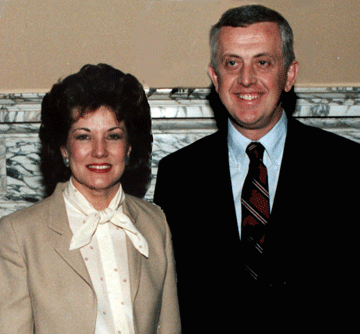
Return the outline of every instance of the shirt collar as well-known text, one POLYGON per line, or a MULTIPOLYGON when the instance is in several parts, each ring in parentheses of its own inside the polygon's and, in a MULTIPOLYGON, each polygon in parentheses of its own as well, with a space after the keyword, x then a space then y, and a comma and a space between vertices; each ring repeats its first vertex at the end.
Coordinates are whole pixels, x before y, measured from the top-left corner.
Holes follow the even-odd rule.
MULTIPOLYGON (((264 146, 266 153, 270 159, 272 163, 274 163, 281 160, 287 132, 287 125, 288 121, 285 112, 282 112, 282 116, 275 126, 264 136, 258 141, 264 146)), ((237 131, 229 119, 228 134, 228 145, 230 153, 234 156, 237 161, 244 161, 246 155, 245 151, 247 147, 251 142, 251 140, 244 136, 238 131, 237 131)))

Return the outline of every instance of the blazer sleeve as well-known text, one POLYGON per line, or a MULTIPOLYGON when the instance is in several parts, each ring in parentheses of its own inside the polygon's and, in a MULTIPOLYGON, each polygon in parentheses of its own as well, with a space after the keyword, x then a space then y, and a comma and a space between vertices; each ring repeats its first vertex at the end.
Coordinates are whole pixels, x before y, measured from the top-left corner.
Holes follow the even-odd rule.
POLYGON ((27 268, 25 255, 21 251, 13 225, 7 218, 0 219, 0 333, 12 334, 19 333, 26 334, 33 333, 33 320, 31 304, 27 281, 27 268))
POLYGON ((165 280, 163 290, 161 311, 158 329, 158 334, 177 334, 181 333, 180 324, 179 308, 177 296, 176 272, 175 267, 175 262, 174 258, 170 232, 169 228, 166 223, 166 251, 168 262, 165 280))
POLYGON ((166 180, 165 172, 167 169, 163 167, 164 163, 164 159, 159 162, 156 181, 153 201, 163 209, 166 207, 165 201, 166 197, 167 196, 163 194, 167 194, 166 187, 166 180))

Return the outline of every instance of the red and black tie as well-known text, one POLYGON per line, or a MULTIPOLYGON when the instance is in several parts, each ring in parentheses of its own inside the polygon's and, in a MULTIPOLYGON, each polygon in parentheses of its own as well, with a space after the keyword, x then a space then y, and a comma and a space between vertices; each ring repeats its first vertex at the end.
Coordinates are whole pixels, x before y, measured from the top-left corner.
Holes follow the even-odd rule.
POLYGON ((246 152, 250 158, 249 170, 243 186, 241 202, 242 206, 242 224, 241 237, 243 246, 244 256, 245 268, 253 278, 257 280, 261 271, 263 258, 262 256, 265 240, 265 231, 270 215, 269 195, 267 170, 263 162, 264 147, 259 142, 253 142, 247 147, 246 152))

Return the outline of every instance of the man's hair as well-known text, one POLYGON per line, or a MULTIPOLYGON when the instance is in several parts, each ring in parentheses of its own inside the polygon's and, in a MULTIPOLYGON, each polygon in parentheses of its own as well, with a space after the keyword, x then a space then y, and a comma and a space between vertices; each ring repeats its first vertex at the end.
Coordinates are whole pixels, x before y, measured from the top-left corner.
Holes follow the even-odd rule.
POLYGON ((279 28, 282 41, 282 50, 285 61, 285 67, 288 68, 295 59, 295 56, 293 48, 293 33, 289 24, 283 16, 277 12, 261 5, 248 5, 230 9, 224 13, 216 24, 212 26, 210 33, 211 61, 211 65, 216 72, 217 68, 218 62, 217 56, 218 52, 218 39, 221 28, 229 26, 232 27, 246 27, 255 23, 268 22, 272 22, 277 24, 279 28))

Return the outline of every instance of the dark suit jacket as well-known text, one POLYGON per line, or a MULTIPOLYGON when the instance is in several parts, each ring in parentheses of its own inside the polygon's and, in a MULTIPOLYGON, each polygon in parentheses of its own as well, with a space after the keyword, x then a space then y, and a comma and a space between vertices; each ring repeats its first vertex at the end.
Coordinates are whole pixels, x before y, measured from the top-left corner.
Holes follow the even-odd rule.
POLYGON ((325 131, 304 125, 290 117, 279 180, 266 239, 264 274, 259 282, 250 281, 243 271, 241 246, 236 219, 229 169, 227 142, 227 133, 219 131, 169 155, 160 162, 154 200, 163 208, 172 232, 177 268, 180 308, 184 333, 227 333, 246 326, 268 326, 271 320, 275 328, 302 325, 306 328, 317 326, 322 330, 328 325, 332 328, 336 319, 341 326, 348 323, 343 317, 348 315, 350 302, 358 293, 356 289, 358 254, 357 244, 359 219, 359 175, 360 145, 325 131))

